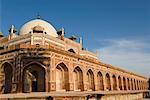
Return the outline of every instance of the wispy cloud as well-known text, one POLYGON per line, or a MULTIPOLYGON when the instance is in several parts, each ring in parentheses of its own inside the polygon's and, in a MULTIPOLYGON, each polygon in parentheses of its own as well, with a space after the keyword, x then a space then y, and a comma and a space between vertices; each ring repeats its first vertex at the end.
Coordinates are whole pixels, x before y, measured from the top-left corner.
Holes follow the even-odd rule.
POLYGON ((99 42, 103 44, 103 47, 101 48, 96 49, 96 51, 98 51, 100 55, 99 54, 99 59, 104 62, 127 70, 132 71, 139 74, 147 76, 150 76, 150 51, 149 53, 150 48, 149 44, 147 42, 136 40, 123 39, 119 39, 117 40, 107 40, 101 41, 99 42))

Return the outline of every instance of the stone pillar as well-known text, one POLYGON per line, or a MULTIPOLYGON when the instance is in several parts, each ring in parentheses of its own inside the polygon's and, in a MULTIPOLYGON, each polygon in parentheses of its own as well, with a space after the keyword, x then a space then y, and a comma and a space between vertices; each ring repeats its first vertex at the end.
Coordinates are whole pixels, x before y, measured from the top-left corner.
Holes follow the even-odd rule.
POLYGON ((124 86, 123 77, 121 77, 121 78, 122 90, 124 90, 124 86))
POLYGON ((50 90, 48 91, 56 91, 56 72, 55 59, 54 57, 51 57, 50 68, 50 75, 49 73, 50 77, 48 78, 50 78, 48 84, 49 82, 49 88, 50 90))
POLYGON ((33 33, 31 33, 31 45, 33 45, 33 41, 34 37, 33 38, 33 33))
POLYGON ((87 79, 87 71, 84 72, 83 70, 84 74, 83 72, 83 81, 84 87, 84 91, 87 91, 88 87, 86 86, 88 86, 87 79))
POLYGON ((68 83, 69 87, 69 90, 72 91, 74 90, 74 86, 73 77, 73 68, 72 70, 73 66, 72 64, 69 64, 69 68, 70 66, 69 71, 69 85, 68 83))
POLYGON ((104 71, 103 75, 103 79, 104 89, 105 92, 107 90, 106 85, 106 73, 104 71))
POLYGON ((45 72, 45 91, 48 92, 49 92, 49 81, 48 83, 49 71, 48 73, 49 69, 46 69, 45 72))
POLYGON ((22 93, 23 91, 22 92, 23 88, 23 78, 22 80, 23 76, 23 67, 24 67, 22 62, 21 61, 21 57, 18 57, 17 61, 15 62, 17 62, 17 66, 15 66, 19 68, 17 70, 19 71, 19 75, 18 73, 19 77, 18 75, 19 79, 17 85, 18 85, 17 90, 17 92, 22 93))
POLYGON ((113 87, 114 82, 113 81, 112 74, 110 72, 109 76, 110 74, 110 78, 111 90, 113 91, 114 90, 113 87))
POLYGON ((129 79, 125 78, 126 88, 126 90, 129 90, 128 86, 129 84, 128 85, 128 80, 129 79))
POLYGON ((50 90, 48 91, 56 91, 56 70, 55 69, 51 69, 50 72, 50 81, 48 82, 49 84, 49 88, 50 90))
POLYGON ((134 86, 133 90, 136 90, 136 87, 134 79, 133 80, 133 88, 134 86))
POLYGON ((139 84, 139 80, 137 80, 137 89, 139 90, 140 89, 139 84))
POLYGON ((121 90, 119 88, 119 84, 118 75, 116 75, 116 79, 117 85, 117 90, 121 90))
POLYGON ((94 72, 94 79, 95 87, 95 91, 98 91, 98 80, 97 73, 98 75, 97 71, 95 74, 94 72))
POLYGON ((129 80, 130 90, 132 90, 132 86, 131 79, 130 77, 129 80))

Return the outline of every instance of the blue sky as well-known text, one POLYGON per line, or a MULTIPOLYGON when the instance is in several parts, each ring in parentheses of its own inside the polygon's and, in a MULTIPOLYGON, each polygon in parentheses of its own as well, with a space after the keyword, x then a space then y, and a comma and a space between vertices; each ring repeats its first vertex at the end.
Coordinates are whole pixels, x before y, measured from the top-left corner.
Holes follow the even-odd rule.
POLYGON ((64 27, 66 32, 66 36, 70 36, 73 34, 83 37, 83 43, 84 47, 92 51, 99 52, 99 59, 102 61, 119 67, 125 69, 141 74, 141 75, 150 76, 150 45, 149 47, 150 39, 150 0, 12 0, 14 1, 6 0, 0 0, 0 30, 6 35, 8 34, 8 30, 12 23, 14 24, 18 30, 24 23, 32 19, 36 18, 37 13, 39 13, 43 19, 49 21, 58 31, 62 27, 64 27))

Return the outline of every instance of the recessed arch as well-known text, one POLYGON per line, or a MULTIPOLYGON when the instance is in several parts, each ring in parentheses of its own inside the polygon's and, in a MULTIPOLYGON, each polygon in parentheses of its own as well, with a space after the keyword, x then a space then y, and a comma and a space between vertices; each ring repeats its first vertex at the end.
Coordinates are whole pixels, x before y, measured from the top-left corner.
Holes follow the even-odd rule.
POLYGON ((92 91, 90 90, 94 91, 95 89, 94 74, 93 72, 90 68, 87 72, 87 78, 88 86, 87 84, 88 90, 89 90, 92 91))
POLYGON ((125 77, 123 77, 123 82, 124 90, 127 90, 126 81, 125 77))
POLYGON ((137 90, 139 90, 139 80, 137 80, 137 90))
POLYGON ((130 82, 129 78, 127 78, 128 90, 130 90, 130 82))
POLYGON ((132 77, 131 79, 131 85, 133 91, 134 89, 134 83, 132 77))
POLYGON ((113 82, 113 90, 117 90, 117 83, 116 76, 114 75, 112 76, 113 82))
POLYGON ((134 78, 134 90, 136 90, 136 80, 134 78))
POLYGON ((97 82, 98 86, 98 90, 104 90, 104 89, 103 76, 101 72, 99 71, 97 75, 98 83, 97 82))
POLYGON ((0 88, 2 92, 3 90, 3 93, 11 93, 12 89, 12 84, 13 72, 13 68, 11 64, 7 62, 6 62, 2 64, 1 67, 0 74, 3 76, 1 81, 3 82, 1 88, 0 88))
POLYGON ((105 79, 106 83, 106 87, 107 91, 110 91, 111 89, 110 76, 107 72, 106 77, 106 81, 105 79))
POLYGON ((37 63, 32 63, 28 64, 28 65, 24 67, 23 72, 23 79, 22 77, 23 81, 22 79, 23 83, 23 92, 27 93, 34 92, 45 92, 46 88, 45 85, 46 87, 46 79, 45 77, 46 73, 45 66, 44 68, 41 64, 37 63))
POLYGON ((56 68, 56 91, 60 91, 64 90, 65 91, 69 91, 69 72, 67 66, 63 63, 61 63, 57 65, 56 68))
POLYGON ((121 78, 122 77, 118 76, 119 88, 119 90, 122 90, 122 83, 121 78))
POLYGON ((73 70, 73 74, 74 86, 74 90, 77 91, 83 91, 84 90, 83 81, 83 72, 79 66, 75 67, 75 69, 73 70))

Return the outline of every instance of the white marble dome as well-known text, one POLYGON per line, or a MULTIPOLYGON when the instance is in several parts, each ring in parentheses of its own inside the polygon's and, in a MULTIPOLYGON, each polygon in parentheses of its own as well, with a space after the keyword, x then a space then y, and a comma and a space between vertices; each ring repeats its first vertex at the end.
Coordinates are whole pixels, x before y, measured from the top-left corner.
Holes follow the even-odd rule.
POLYGON ((33 31, 33 28, 37 26, 40 26, 44 28, 44 32, 45 32, 49 35, 54 37, 58 37, 57 32, 53 26, 49 23, 43 20, 39 19, 36 19, 32 20, 24 24, 21 28, 19 34, 22 35, 27 34, 33 31))

